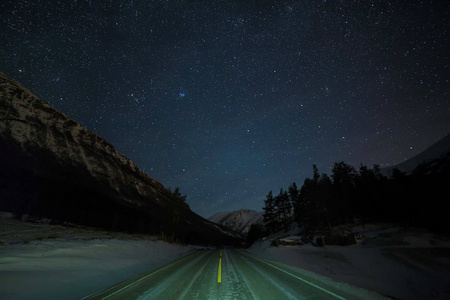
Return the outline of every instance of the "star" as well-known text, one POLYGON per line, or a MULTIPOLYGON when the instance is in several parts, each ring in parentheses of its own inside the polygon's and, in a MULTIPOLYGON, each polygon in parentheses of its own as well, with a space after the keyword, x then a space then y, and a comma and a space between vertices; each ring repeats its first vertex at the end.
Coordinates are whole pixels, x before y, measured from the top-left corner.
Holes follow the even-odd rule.
POLYGON ((321 172, 329 172, 335 162, 343 161, 356 167, 362 164, 394 165, 426 148, 450 132, 448 85, 447 7, 439 1, 424 1, 419 5, 360 1, 344 3, 280 1, 269 6, 253 1, 240 5, 228 1, 199 3, 190 1, 119 1, 115 7, 99 2, 86 5, 79 1, 63 1, 49 8, 45 0, 30 1, 8 1, 0 7, 2 71, 21 82, 47 102, 100 135, 152 177, 166 186, 177 186, 188 193, 187 202, 194 211, 207 217, 218 211, 252 208, 258 210, 268 191, 288 187, 291 182, 302 183, 315 163, 321 172), (252 187, 245 186, 245 178, 252 182, 252 187))

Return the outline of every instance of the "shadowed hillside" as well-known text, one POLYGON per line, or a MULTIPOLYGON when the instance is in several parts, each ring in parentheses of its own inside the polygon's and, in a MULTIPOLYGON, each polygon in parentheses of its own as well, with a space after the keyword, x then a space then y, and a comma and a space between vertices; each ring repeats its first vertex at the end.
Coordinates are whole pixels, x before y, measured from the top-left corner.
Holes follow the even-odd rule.
POLYGON ((113 146, 64 114, 54 109, 20 84, 0 72, 0 176, 0 210, 12 212, 18 216, 25 214, 50 218, 56 220, 96 226, 112 230, 157 234, 168 239, 182 242, 212 244, 238 244, 241 238, 239 234, 204 219, 190 210, 188 205, 174 195, 161 184, 144 173, 130 160, 116 151, 113 146))

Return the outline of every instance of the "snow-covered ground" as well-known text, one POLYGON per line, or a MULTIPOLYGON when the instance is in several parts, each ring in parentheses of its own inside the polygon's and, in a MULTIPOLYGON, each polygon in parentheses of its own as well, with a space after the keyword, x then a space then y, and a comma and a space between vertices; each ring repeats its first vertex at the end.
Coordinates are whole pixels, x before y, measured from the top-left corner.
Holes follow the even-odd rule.
MULTIPOLYGON (((450 299, 450 240, 448 236, 438 235, 419 229, 406 228, 389 224, 372 224, 364 227, 358 226, 346 227, 349 231, 362 233, 365 237, 356 244, 349 246, 334 246, 316 247, 310 244, 298 246, 288 246, 270 247, 273 238, 263 241, 255 242, 249 250, 256 254, 269 259, 296 266, 345 282, 391 297, 403 299, 450 299)), ((298 240, 295 236, 295 230, 289 233, 293 235, 292 240, 298 240)), ((277 237, 284 236, 280 233, 277 237)))
POLYGON ((168 263, 195 250, 195 246, 185 246, 172 244, 157 240, 155 237, 114 233, 88 228, 32 223, 13 220, 10 214, 0 213, 0 299, 79 299, 143 272, 151 270, 168 263))
MULTIPOLYGON (((0 213, 0 299, 80 299, 123 280, 166 264, 195 250, 195 246, 185 246, 166 243, 150 236, 123 234, 76 226, 65 226, 42 223, 23 222, 12 219, 10 214, 0 213)), ((255 243, 249 250, 262 257, 296 266, 388 296, 403 299, 450 299, 450 237, 433 234, 421 229, 405 228, 388 224, 374 224, 372 225, 347 227, 349 231, 362 233, 364 237, 356 245, 316 247, 312 245, 270 247, 271 240, 276 237, 280 238, 290 234, 285 241, 299 241, 298 230, 294 228, 289 234, 281 233, 267 240, 255 243)))

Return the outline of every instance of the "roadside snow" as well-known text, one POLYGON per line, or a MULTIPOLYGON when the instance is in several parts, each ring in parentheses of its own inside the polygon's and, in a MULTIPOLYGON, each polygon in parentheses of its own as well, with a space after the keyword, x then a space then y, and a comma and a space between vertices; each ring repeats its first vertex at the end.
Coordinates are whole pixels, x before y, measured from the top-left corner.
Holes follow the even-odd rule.
MULTIPOLYGON (((334 246, 316 247, 310 244, 299 246, 288 246, 270 247, 271 239, 255 243, 249 250, 254 253, 268 259, 299 267, 388 296, 403 299, 450 299, 450 242, 448 237, 436 235, 420 229, 407 229, 386 224, 377 224, 363 227, 355 226, 349 229, 353 232, 360 232, 366 237, 354 246, 334 246)), ((287 236, 286 240, 296 240, 299 238, 287 236)))
POLYGON ((155 237, 120 234, 115 235, 111 233, 93 230, 43 224, 37 224, 4 219, 0 223, 1 227, 0 238, 0 299, 80 299, 138 274, 155 269, 195 250, 194 246, 185 246, 166 243, 155 239, 155 237), (14 229, 22 228, 22 231, 12 231, 14 229))

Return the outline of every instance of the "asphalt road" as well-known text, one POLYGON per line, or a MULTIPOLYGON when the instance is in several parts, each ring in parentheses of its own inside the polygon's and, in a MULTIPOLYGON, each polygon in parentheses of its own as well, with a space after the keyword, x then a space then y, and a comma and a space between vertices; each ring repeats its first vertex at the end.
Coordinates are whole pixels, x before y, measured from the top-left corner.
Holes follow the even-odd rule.
POLYGON ((95 295, 84 299, 208 299, 363 299, 386 299, 378 294, 321 276, 305 270, 260 258, 245 250, 233 249, 219 249, 215 250, 201 250, 177 260, 161 268, 123 282, 95 295))

